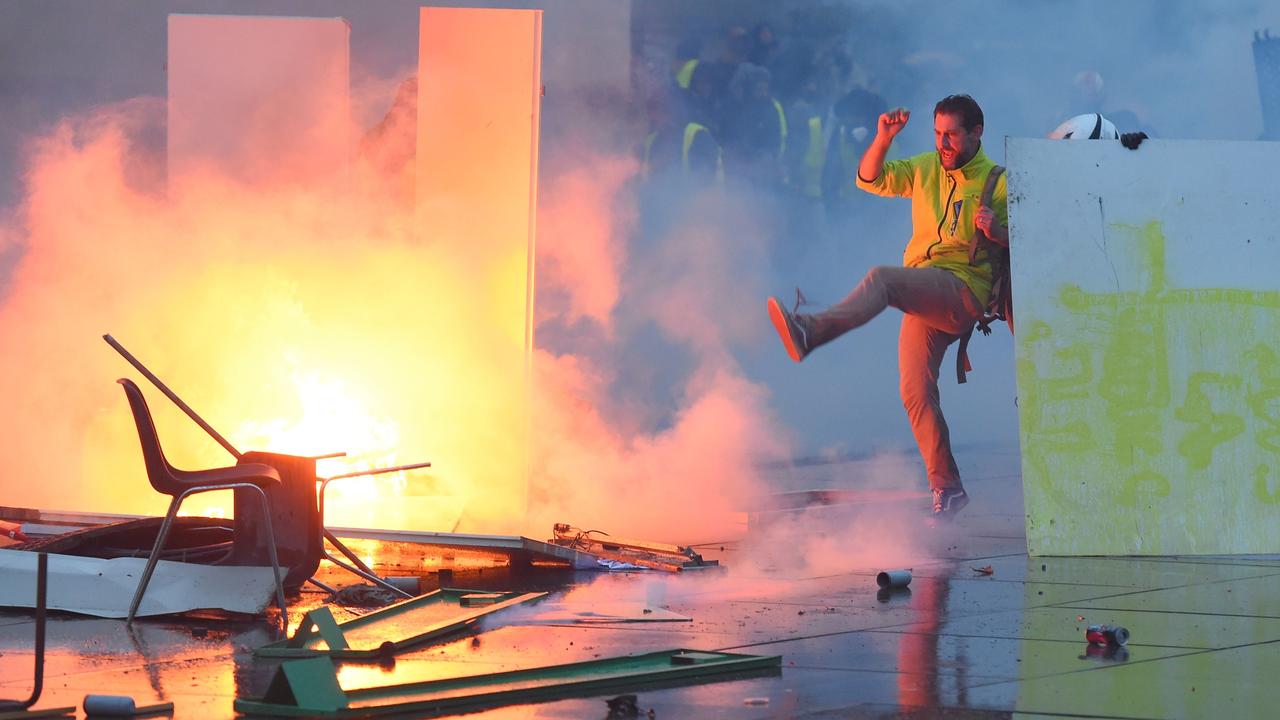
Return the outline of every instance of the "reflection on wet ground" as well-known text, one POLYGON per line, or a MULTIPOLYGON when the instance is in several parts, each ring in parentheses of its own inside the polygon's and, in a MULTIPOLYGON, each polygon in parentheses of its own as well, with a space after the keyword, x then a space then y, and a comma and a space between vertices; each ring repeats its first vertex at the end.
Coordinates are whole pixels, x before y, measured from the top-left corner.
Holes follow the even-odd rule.
MULTIPOLYGON (((479 632, 407 652, 390 663, 341 663, 339 681, 349 689, 681 648, 783 656, 781 675, 654 690, 635 689, 642 718, 651 707, 656 718, 760 718, 1095 716, 1118 718, 1263 717, 1280 704, 1280 684, 1270 678, 1280 659, 1280 557, 1184 558, 1030 558, 1026 553, 1020 501, 982 504, 981 499, 1018 496, 1018 477, 990 474, 969 483, 975 502, 953 526, 931 529, 918 522, 918 507, 892 517, 898 532, 859 533, 858 528, 884 528, 885 508, 821 515, 784 528, 757 528, 745 540, 698 546, 706 558, 721 560, 726 569, 668 575, 653 573, 601 574, 545 567, 513 568, 496 556, 362 541, 352 545, 386 575, 422 575, 424 592, 438 586, 441 567, 453 570, 446 586, 490 590, 549 590, 556 609, 661 607, 691 618, 689 622, 580 624, 538 621, 536 607, 520 609, 490 620, 479 632), (1090 647, 1083 638, 1088 624, 1124 625, 1133 635, 1125 648, 1090 647), (909 589, 882 594, 874 581, 877 571, 909 567, 914 574, 909 589)), ((235 696, 260 697, 280 660, 253 657, 252 648, 278 638, 270 618, 246 620, 212 616, 123 622, 54 614, 49 622, 45 691, 39 706, 79 705, 87 693, 128 694, 140 704, 172 700, 178 717, 230 717, 235 696)), ((33 622, 30 612, 0 611, 0 697, 24 698, 31 687, 33 622)), ((604 718, 611 694, 477 712, 472 718, 604 718)), ((323 594, 305 592, 291 602, 291 620, 322 603, 323 594)), ((320 579, 347 585, 355 579, 325 566, 320 579)), ((360 611, 334 607, 336 620, 355 618, 360 611)))

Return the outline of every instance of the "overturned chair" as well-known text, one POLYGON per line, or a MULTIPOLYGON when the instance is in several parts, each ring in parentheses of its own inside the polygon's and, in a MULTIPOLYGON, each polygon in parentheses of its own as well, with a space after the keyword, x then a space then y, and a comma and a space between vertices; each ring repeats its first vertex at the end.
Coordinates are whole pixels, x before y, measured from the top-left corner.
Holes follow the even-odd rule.
POLYGON ((186 471, 175 468, 167 462, 160 445, 154 422, 141 390, 130 379, 122 378, 117 381, 123 386, 135 420, 149 480, 155 490, 172 498, 131 603, 127 622, 133 621, 154 571, 167 536, 183 500, 193 494, 218 490, 237 489, 252 490, 260 498, 267 535, 272 541, 267 543, 276 585, 276 601, 281 613, 281 625, 287 628, 288 622, 282 575, 277 555, 274 530, 271 525, 272 512, 266 490, 282 483, 276 468, 260 463, 244 463, 230 467, 193 471, 186 471))

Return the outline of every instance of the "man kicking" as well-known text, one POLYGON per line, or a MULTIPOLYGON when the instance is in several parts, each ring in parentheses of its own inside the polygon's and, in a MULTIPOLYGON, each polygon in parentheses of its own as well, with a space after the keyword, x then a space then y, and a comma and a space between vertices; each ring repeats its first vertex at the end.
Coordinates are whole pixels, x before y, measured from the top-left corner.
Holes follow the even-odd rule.
POLYGON ((879 116, 876 137, 863 155, 858 168, 857 187, 880 196, 911 197, 913 231, 906 248, 902 267, 874 266, 844 300, 820 313, 790 313, 775 296, 768 299, 769 315, 791 358, 798 363, 812 350, 867 322, 891 305, 904 313, 899 340, 900 394, 925 465, 933 496, 933 517, 948 520, 969 502, 957 469, 939 399, 938 372, 947 347, 972 329, 988 304, 992 286, 992 266, 982 242, 970 257, 977 230, 992 242, 1007 246, 1007 185, 1002 174, 995 183, 989 208, 980 203, 989 172, 996 166, 980 147, 984 120, 980 106, 968 95, 951 95, 938 102, 934 109, 935 151, 900 160, 884 162, 893 139, 908 123, 910 112, 900 107, 879 116))

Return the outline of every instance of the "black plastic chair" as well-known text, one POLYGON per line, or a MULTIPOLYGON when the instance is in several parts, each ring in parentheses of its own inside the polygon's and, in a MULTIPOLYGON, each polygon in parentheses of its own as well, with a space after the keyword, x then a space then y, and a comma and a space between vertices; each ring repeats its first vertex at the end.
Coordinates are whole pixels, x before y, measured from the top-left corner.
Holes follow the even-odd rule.
POLYGON ((281 481, 276 469, 266 464, 250 463, 221 468, 195 471, 185 471, 172 467, 164 457, 152 417, 144 397, 137 385, 127 378, 117 380, 124 388, 136 423, 149 480, 154 489, 163 494, 170 495, 172 499, 129 609, 128 622, 133 621, 160 556, 167 535, 183 500, 190 495, 204 492, 238 488, 253 489, 262 498, 263 516, 270 541, 268 545, 277 587, 277 604, 281 612, 282 627, 288 628, 287 606, 284 594, 281 571, 277 556, 274 530, 271 525, 272 514, 265 488, 279 485, 281 481))

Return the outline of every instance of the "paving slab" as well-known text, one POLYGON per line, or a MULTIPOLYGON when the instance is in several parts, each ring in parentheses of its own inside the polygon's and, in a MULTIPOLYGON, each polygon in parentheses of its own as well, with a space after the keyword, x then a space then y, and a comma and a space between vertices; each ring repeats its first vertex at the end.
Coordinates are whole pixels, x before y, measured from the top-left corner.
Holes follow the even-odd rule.
POLYGON ((1280 685, 1274 681, 1274 670, 1280 658, 1280 643, 1269 642, 1238 648, 1207 651, 1099 666, 1078 672, 970 688, 969 694, 977 702, 1005 703, 1011 684, 1018 687, 1015 709, 1026 712, 1138 718, 1249 717, 1272 717, 1280 700, 1280 685))
POLYGON ((1260 576, 1195 584, 1090 599, 1063 606, 1092 609, 1140 610, 1151 612, 1195 613, 1211 615, 1235 615, 1255 617, 1280 618, 1280 573, 1269 573, 1260 576))

